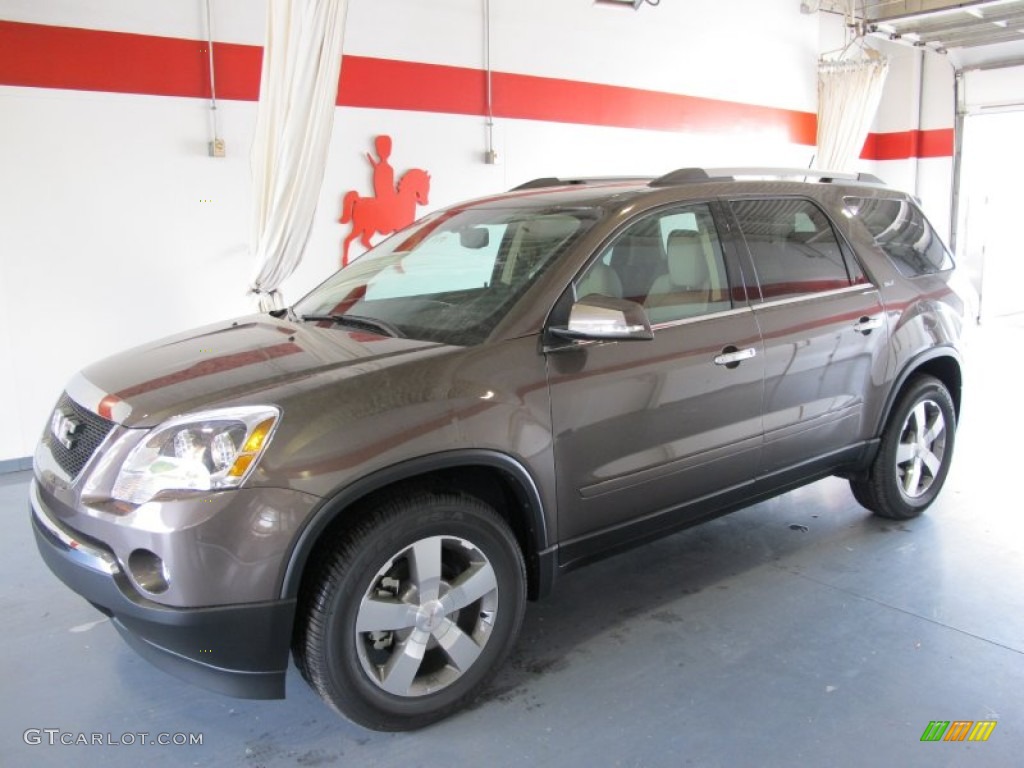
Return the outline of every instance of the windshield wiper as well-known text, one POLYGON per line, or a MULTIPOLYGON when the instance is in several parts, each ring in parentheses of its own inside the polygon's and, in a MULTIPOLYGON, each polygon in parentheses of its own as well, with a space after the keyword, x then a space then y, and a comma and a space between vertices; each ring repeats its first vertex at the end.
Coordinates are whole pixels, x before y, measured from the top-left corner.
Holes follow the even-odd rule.
POLYGON ((404 334, 395 326, 385 321, 369 317, 347 314, 310 314, 301 316, 302 321, 324 321, 346 326, 375 332, 397 338, 404 338, 404 334))

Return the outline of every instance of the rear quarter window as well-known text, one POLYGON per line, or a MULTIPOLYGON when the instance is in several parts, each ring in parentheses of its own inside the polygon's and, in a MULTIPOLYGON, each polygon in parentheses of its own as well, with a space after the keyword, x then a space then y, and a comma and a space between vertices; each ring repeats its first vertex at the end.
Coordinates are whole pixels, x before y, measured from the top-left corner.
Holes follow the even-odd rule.
POLYGON ((917 206, 912 201, 881 198, 864 198, 846 197, 844 201, 849 214, 867 228, 876 243, 889 257, 899 272, 906 277, 914 277, 946 271, 954 268, 954 262, 947 248, 917 206))

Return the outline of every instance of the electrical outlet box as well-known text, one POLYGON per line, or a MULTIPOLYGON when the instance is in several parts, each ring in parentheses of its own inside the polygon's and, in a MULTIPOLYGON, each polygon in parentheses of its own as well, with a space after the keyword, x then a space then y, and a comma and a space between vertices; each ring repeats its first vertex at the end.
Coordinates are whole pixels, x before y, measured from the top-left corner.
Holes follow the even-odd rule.
POLYGON ((209 142, 209 156, 217 158, 222 158, 226 156, 226 144, 224 139, 216 138, 213 141, 209 142))

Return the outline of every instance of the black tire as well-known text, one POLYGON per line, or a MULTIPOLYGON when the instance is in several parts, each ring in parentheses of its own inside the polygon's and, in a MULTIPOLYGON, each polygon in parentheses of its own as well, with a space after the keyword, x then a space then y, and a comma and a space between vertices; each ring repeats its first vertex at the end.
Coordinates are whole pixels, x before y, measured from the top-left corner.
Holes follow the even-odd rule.
POLYGON ((851 489, 858 502, 878 516, 889 519, 904 520, 919 516, 936 498, 948 474, 955 442, 956 416, 951 396, 943 383, 934 377, 922 375, 909 381, 891 414, 882 437, 880 447, 866 478, 850 480, 851 489))
POLYGON ((488 505, 465 495, 419 492, 382 502, 348 530, 341 531, 316 552, 302 590, 295 648, 296 661, 305 678, 328 704, 353 721, 374 730, 393 731, 418 729, 448 716, 476 698, 510 652, 520 629, 526 601, 526 574, 523 555, 508 524, 488 505))

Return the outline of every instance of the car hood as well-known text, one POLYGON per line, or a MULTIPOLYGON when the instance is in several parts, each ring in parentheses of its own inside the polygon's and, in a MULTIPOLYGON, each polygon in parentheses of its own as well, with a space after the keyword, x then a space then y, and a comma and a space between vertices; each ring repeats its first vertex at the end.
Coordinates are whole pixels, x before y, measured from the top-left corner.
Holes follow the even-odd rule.
POLYGON ((354 331, 322 322, 291 322, 260 314, 201 328, 126 351, 91 365, 78 374, 68 386, 69 397, 104 417, 129 427, 150 427, 174 415, 230 402, 244 402, 257 393, 328 372, 351 376, 451 349, 435 342, 394 338, 364 331, 354 331))

